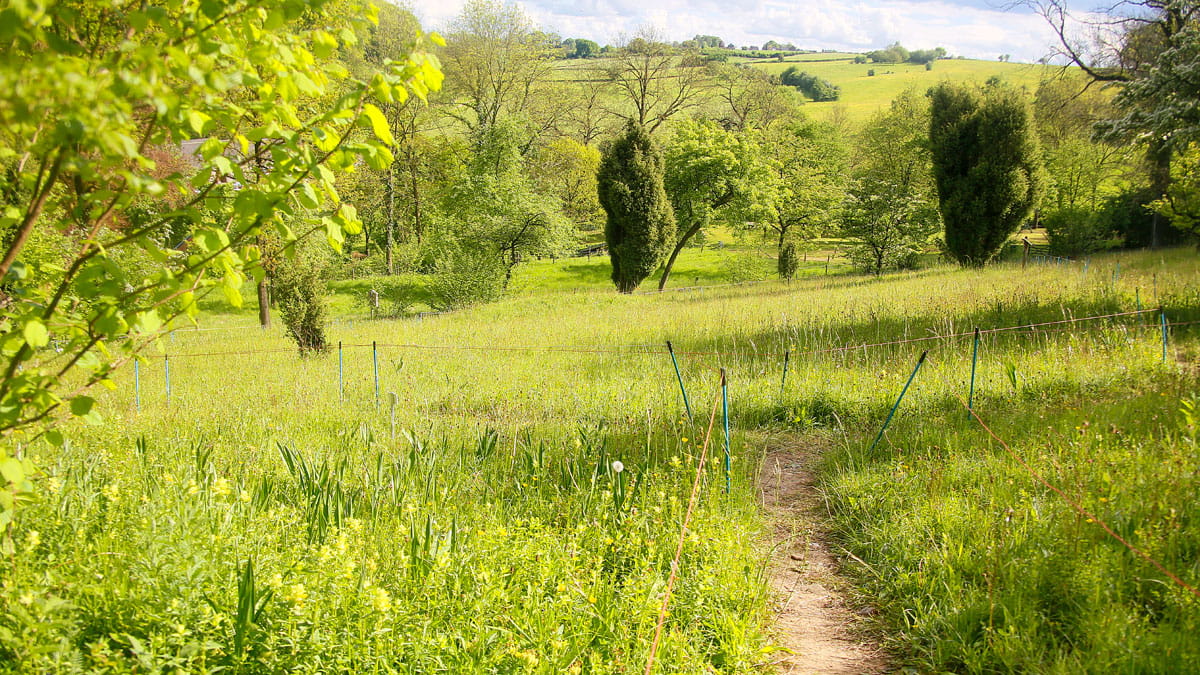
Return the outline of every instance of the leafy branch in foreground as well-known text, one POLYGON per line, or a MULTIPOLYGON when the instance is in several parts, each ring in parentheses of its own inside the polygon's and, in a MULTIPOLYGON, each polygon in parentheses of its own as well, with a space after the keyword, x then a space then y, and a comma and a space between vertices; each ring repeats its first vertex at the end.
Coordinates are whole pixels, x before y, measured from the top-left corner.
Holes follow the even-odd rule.
POLYGON ((334 249, 360 227, 354 208, 340 204, 334 176, 361 161, 374 167, 390 164, 392 136, 380 110, 370 102, 423 98, 442 83, 438 63, 419 38, 407 55, 358 80, 350 79, 335 57, 376 14, 360 0, 245 0, 222 3, 131 3, 109 6, 79 1, 10 4, 2 13, 5 27, 0 44, 0 196, 0 433, 7 443, 53 426, 54 413, 66 404, 74 415, 99 421, 86 388, 96 384, 111 386, 110 372, 155 339, 172 318, 197 315, 196 295, 218 289, 237 305, 246 275, 262 275, 257 237, 272 232, 288 247, 305 233, 322 231, 334 249))

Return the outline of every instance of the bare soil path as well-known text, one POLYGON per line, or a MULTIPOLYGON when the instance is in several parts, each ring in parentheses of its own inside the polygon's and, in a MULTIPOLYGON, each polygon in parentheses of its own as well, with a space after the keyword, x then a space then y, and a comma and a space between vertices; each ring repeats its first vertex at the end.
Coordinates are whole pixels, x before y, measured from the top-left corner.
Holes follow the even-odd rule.
POLYGON ((775 543, 770 575, 776 613, 776 644, 793 652, 777 663, 779 673, 787 675, 884 673, 891 669, 885 652, 865 637, 861 626, 864 616, 848 607, 846 598, 849 582, 840 575, 838 563, 830 549, 825 522, 825 506, 817 490, 813 467, 821 447, 815 441, 779 437, 770 439, 766 457, 759 476, 759 486, 765 508, 773 522, 775 543))

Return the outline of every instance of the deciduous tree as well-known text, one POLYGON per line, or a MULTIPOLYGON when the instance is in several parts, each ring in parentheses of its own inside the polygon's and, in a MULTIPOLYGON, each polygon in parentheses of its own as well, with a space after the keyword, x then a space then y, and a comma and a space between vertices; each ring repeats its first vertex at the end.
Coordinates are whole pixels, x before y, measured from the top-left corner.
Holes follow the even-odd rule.
POLYGON ((889 110, 876 115, 860 135, 854 157, 853 178, 842 213, 842 234, 851 239, 850 256, 859 266, 876 274, 890 268, 904 265, 926 246, 940 224, 932 179, 928 146, 929 108, 918 94, 910 89, 894 100, 889 110))
POLYGON ((764 144, 771 149, 766 155, 773 183, 768 213, 762 222, 778 235, 778 245, 781 249, 790 235, 811 236, 832 228, 845 197, 848 158, 845 143, 836 129, 828 124, 802 120, 768 130, 764 135, 764 144))
POLYGON ((660 277, 659 290, 663 290, 678 255, 695 235, 716 219, 740 227, 751 214, 758 215, 765 211, 771 201, 770 191, 773 185, 767 165, 763 162, 758 143, 752 133, 737 134, 723 130, 713 122, 687 122, 679 125, 666 154, 665 184, 680 232, 660 277))
POLYGON ((781 86, 777 79, 759 69, 753 68, 722 65, 714 67, 715 74, 714 88, 723 103, 724 114, 720 117, 721 123, 727 130, 740 131, 751 129, 769 129, 777 123, 787 120, 797 115, 800 102, 793 87, 781 86))
POLYGON ((392 136, 383 115, 370 99, 394 100, 427 93, 442 81, 435 58, 412 50, 364 80, 344 81, 344 69, 333 60, 340 46, 356 41, 355 25, 375 16, 363 2, 314 0, 233 0, 223 3, 146 3, 125 7, 67 0, 43 6, 13 2, 4 7, 0 46, 0 159, 8 168, 0 226, 3 236, 0 381, 0 432, 8 434, 43 422, 65 407, 77 416, 94 417, 93 400, 85 393, 154 340, 173 318, 197 314, 197 295, 219 288, 236 305, 246 273, 261 274, 256 237, 271 230, 285 244, 319 232, 335 247, 359 227, 354 210, 339 204, 334 175, 360 161, 379 168, 390 162, 392 136), (155 174, 155 148, 177 146, 192 138, 203 139, 185 167, 164 176, 155 174), (30 239, 55 231, 67 241, 60 256, 37 258, 26 255, 30 239), (171 205, 144 217, 132 212, 131 206, 143 198, 171 205), (369 129, 378 139, 356 137, 358 127, 369 129), (182 251, 166 243, 182 234, 182 251))
POLYGON ((613 55, 607 72, 625 107, 621 112, 623 116, 653 133, 666 121, 684 111, 699 105, 708 86, 710 78, 705 62, 697 52, 685 50, 680 54, 651 29, 642 29, 613 55))
MULTIPOLYGON (((1200 4, 1194 0, 1123 0, 1081 18, 1072 14, 1063 0, 1026 0, 1026 4, 1042 14, 1057 36, 1058 44, 1053 55, 1079 67, 1093 82, 1111 83, 1122 88, 1116 99, 1121 113, 1099 125, 1099 132, 1108 139, 1143 146, 1150 171, 1150 188, 1156 195, 1165 196, 1176 173, 1172 169, 1173 157, 1197 139, 1197 67, 1197 22, 1200 18, 1200 4)), ((1159 221, 1154 218, 1150 246, 1157 246, 1160 240, 1159 221)))
POLYGON ((447 34, 447 46, 444 57, 448 75, 446 93, 450 100, 460 111, 456 116, 471 129, 491 126, 502 118, 522 115, 544 95, 543 88, 554 65, 550 40, 517 5, 504 3, 497 0, 468 0, 447 34))

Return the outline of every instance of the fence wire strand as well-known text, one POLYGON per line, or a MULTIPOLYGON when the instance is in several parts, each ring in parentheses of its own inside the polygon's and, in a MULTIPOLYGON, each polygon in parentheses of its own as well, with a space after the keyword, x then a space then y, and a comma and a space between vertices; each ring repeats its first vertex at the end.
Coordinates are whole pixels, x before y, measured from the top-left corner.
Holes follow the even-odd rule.
POLYGON ((1103 529, 1107 534, 1133 553, 1149 563, 1183 589, 1200 600, 1200 590, 1189 584, 1145 551, 1135 546, 1119 534, 1104 520, 1090 511, 1060 488, 1051 483, 1036 470, 1005 441, 988 426, 975 410, 968 406, 959 394, 955 392, 955 396, 963 407, 988 435, 1002 446, 1008 455, 1023 467, 1034 480, 1059 496, 1076 512, 1103 529))
MULTIPOLYGON (((453 344, 445 345, 433 345, 413 343, 342 343, 341 348, 380 348, 437 351, 527 352, 581 354, 609 354, 623 356, 665 355, 669 353, 666 349, 642 344, 607 347, 584 345, 516 345, 510 346, 453 344)), ((783 358, 784 354, 790 352, 791 357, 845 352, 974 336, 975 330, 926 336, 897 340, 796 351, 789 350, 764 352, 756 351, 723 351, 675 350, 676 355, 737 358, 756 357, 783 358)), ((981 336, 1014 331, 1031 330, 1034 335, 1058 332, 1069 332, 1073 329, 1044 329, 1048 327, 1155 313, 1160 309, 1145 309, 1133 311, 993 328, 979 330, 981 336)), ((295 353, 294 347, 262 350, 165 354, 171 358, 233 356, 281 353, 295 353)), ((1160 329, 1161 323, 1138 325, 1121 324, 1105 328, 1160 329)), ((1167 327, 1192 326, 1200 321, 1168 322, 1167 327)))

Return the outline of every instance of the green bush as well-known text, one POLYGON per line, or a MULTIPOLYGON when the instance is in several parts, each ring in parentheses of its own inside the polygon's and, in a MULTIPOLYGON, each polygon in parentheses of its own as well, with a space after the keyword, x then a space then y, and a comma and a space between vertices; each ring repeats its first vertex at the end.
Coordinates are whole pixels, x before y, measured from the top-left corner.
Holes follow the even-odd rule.
POLYGON ((1049 241, 1051 254, 1063 256, 1078 255, 1114 248, 1120 245, 1120 240, 1108 226, 1106 220, 1098 214, 1080 208, 1067 208, 1048 214, 1043 220, 1049 241))
POLYGON ((430 284, 434 308, 442 311, 458 309, 495 300, 503 294, 505 268, 496 257, 488 252, 471 249, 460 249, 447 252, 436 261, 430 284))
POLYGON ((755 256, 742 253, 731 252, 724 255, 720 263, 722 274, 732 283, 740 283, 763 280, 769 275, 769 267, 764 264, 764 260, 755 256))
POLYGON ((1166 217, 1159 216, 1156 225, 1155 215, 1148 206, 1157 198, 1153 190, 1146 188, 1131 189, 1106 199, 1095 216, 1104 227, 1121 237, 1126 248, 1140 248, 1152 246, 1153 234, 1157 224, 1159 245, 1169 245, 1183 242, 1187 239, 1187 234, 1172 226, 1166 217))
POLYGON ((777 270, 780 278, 789 281, 795 277, 799 267, 799 262, 795 244, 789 241, 783 247, 780 251, 777 263, 777 270))
POLYGON ((271 282, 274 298, 286 328, 287 335, 295 341, 302 355, 322 353, 329 349, 325 333, 325 324, 327 320, 326 283, 325 277, 329 261, 310 243, 299 244, 299 250, 290 258, 284 258, 275 267, 271 282))

